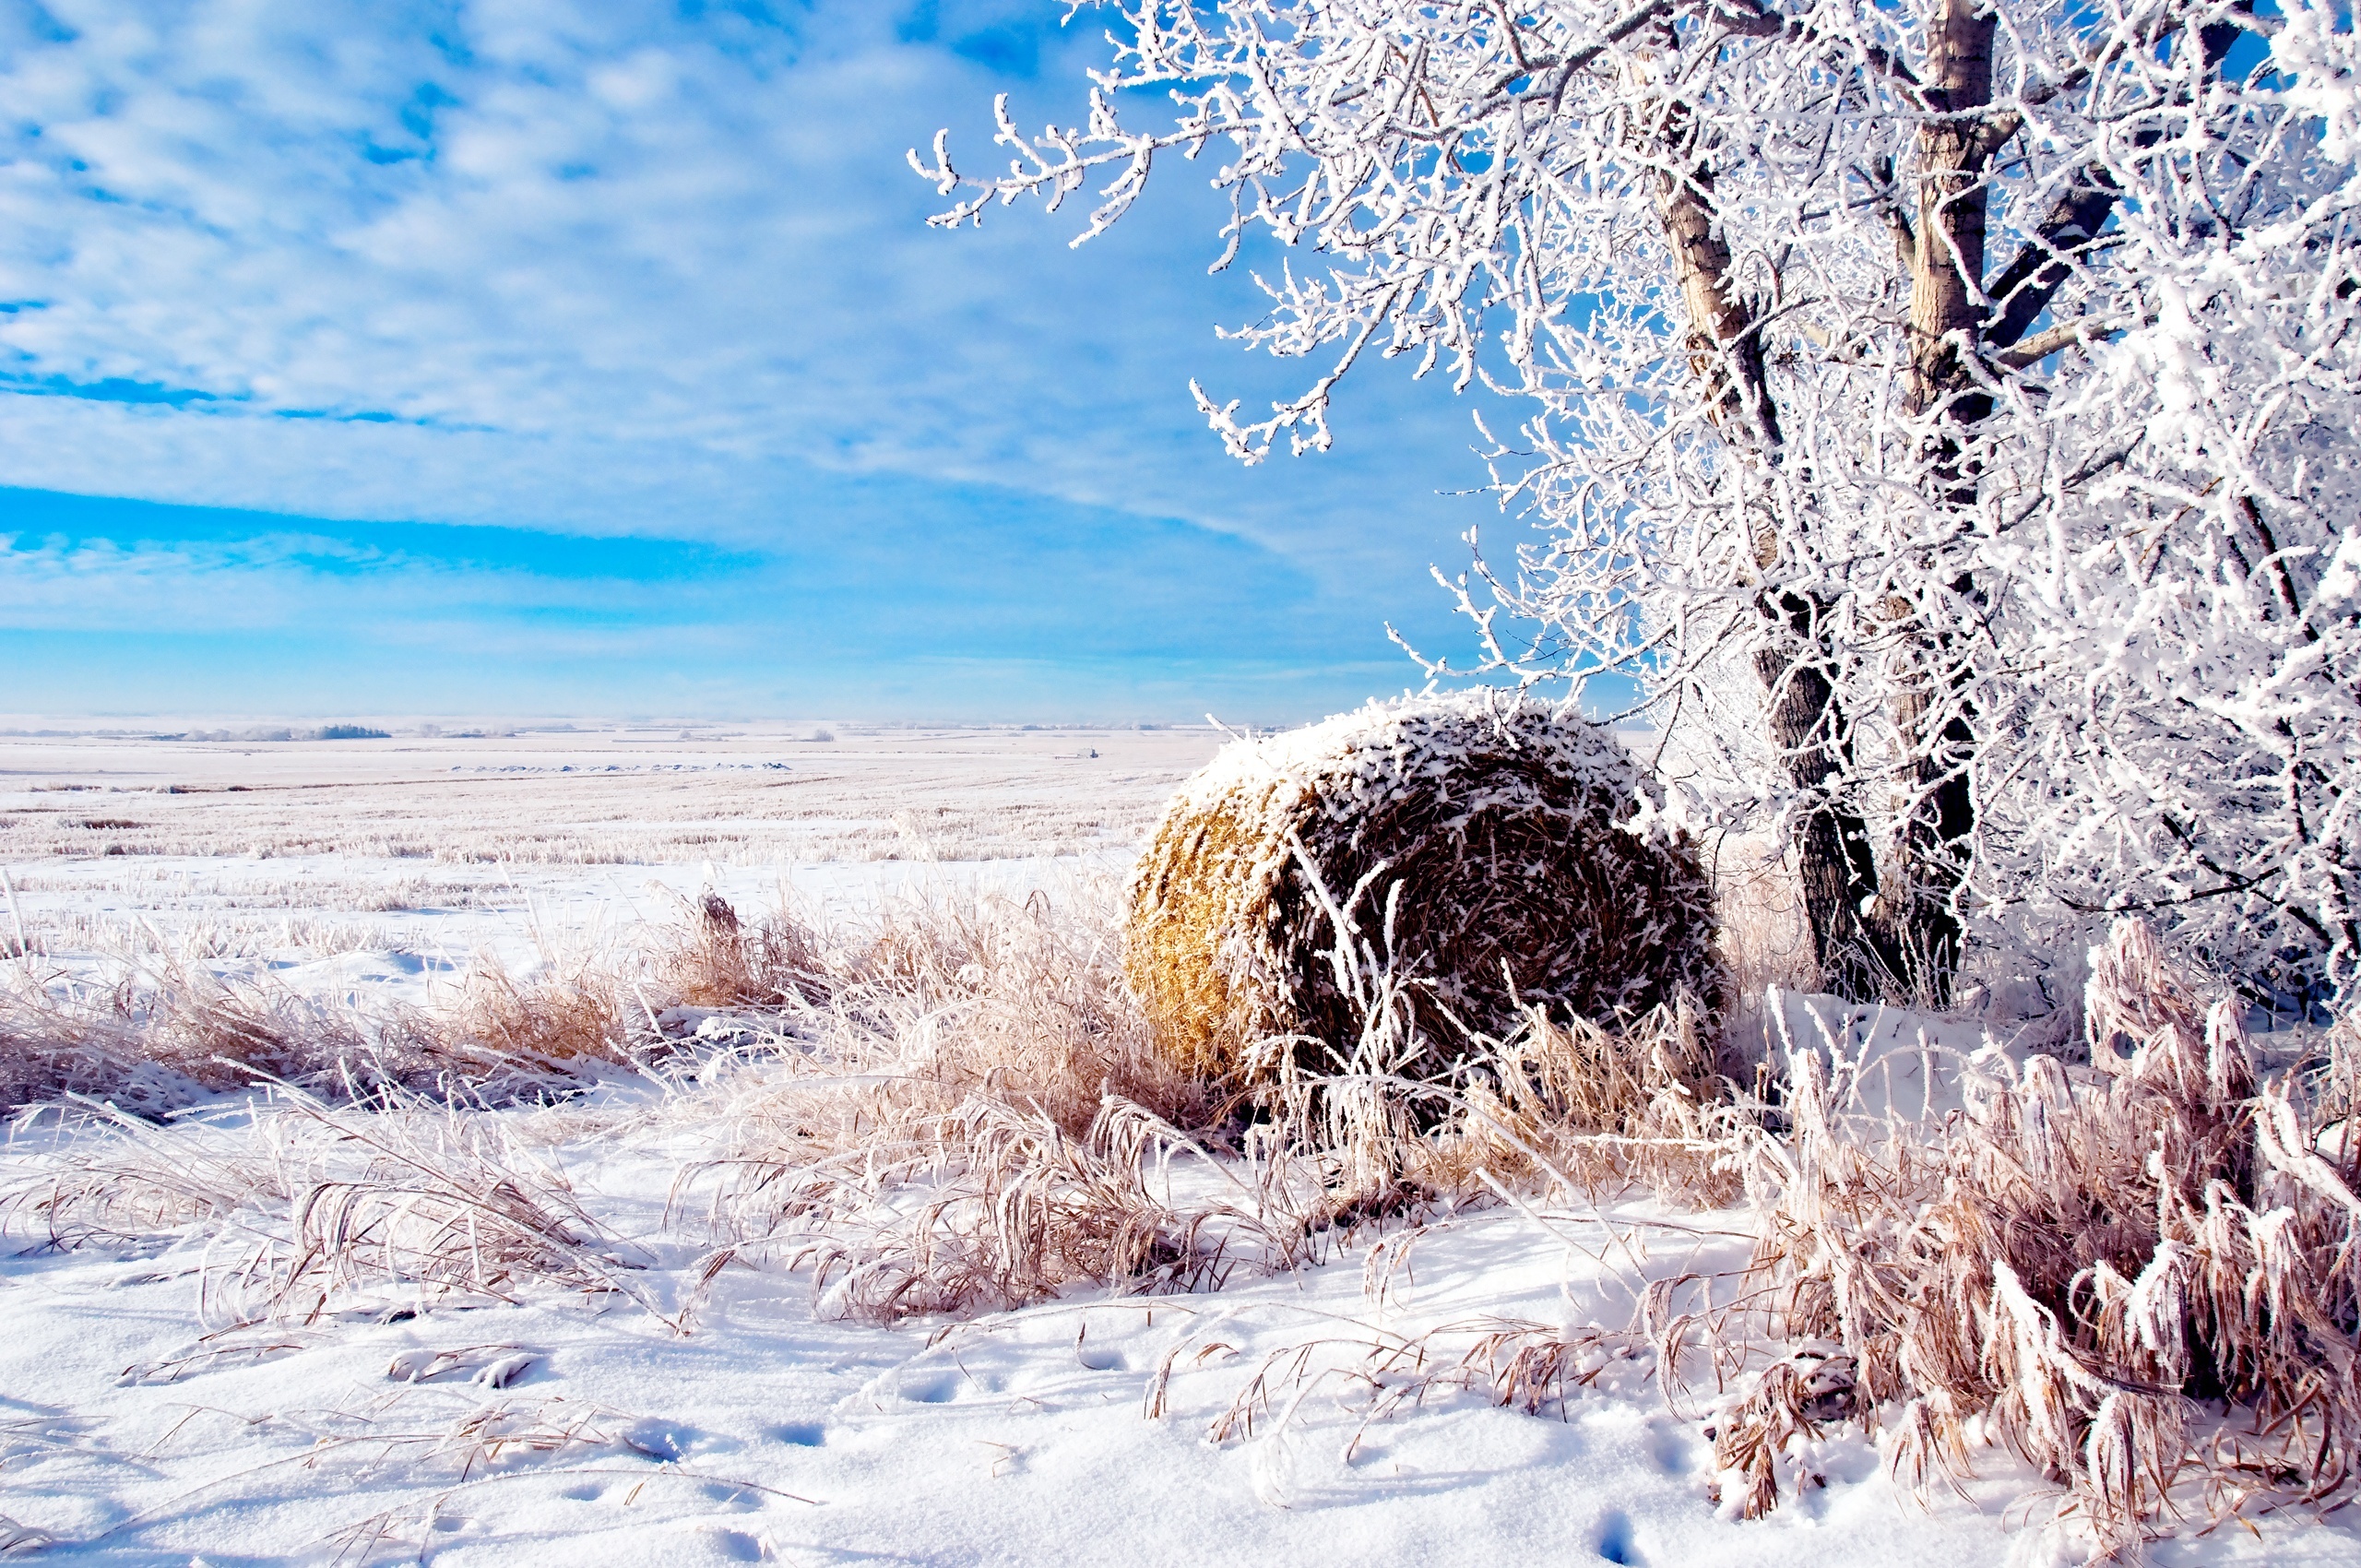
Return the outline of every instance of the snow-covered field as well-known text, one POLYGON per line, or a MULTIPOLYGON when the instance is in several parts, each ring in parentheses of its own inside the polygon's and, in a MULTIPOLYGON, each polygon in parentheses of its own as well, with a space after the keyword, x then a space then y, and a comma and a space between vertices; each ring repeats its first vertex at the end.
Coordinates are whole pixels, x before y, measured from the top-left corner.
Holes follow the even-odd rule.
MULTIPOLYGON (((1394 1351, 1422 1336, 1446 1363, 1501 1320, 1622 1322, 1636 1277, 1730 1265, 1743 1246, 1705 1218, 1652 1209, 1532 1218, 1493 1208, 1276 1277, 1237 1277, 1216 1292, 1113 1301, 1086 1297, 971 1320, 889 1330, 816 1319, 807 1277, 732 1268, 698 1289, 702 1246, 661 1208, 694 1135, 646 1120, 647 1093, 625 1088, 560 1120, 572 1140, 554 1148, 596 1215, 645 1246, 647 1305, 575 1296, 408 1317, 397 1302, 332 1323, 204 1336, 193 1255, 18 1255, 5 1273, 6 1514, 57 1539, 42 1554, 176 1565, 322 1560, 506 1563, 896 1562, 1712 1563, 1990 1563, 2003 1558, 2005 1506, 2026 1480, 2002 1463, 1969 1500, 1905 1501, 1858 1440, 1832 1442, 1817 1461, 1828 1485, 1761 1524, 1726 1523, 1706 1500, 1707 1456, 1698 1428, 1612 1364, 1594 1387, 1536 1417, 1443 1385, 1372 1420, 1371 1396, 1409 1392, 1418 1368, 1394 1351), (1267 1372, 1273 1391, 1248 1428, 1216 1442, 1212 1427, 1267 1372)), ((2323 1530, 2303 1546, 2274 1531, 2275 1562, 2345 1562, 2361 1540, 2323 1530)))
MULTIPOLYGON (((1801 1455, 1802 1492, 1761 1521, 1738 1523, 1713 1501, 1713 1372, 1701 1356, 1668 1399, 1645 1340, 1619 1337, 1653 1280, 1662 1318, 1744 1263, 1745 1218, 1628 1197, 1544 1210, 1489 1203, 1317 1245, 1298 1267, 1259 1270, 1243 1248, 1217 1290, 1114 1299, 1091 1289, 1017 1310, 884 1327, 839 1316, 809 1267, 733 1241, 710 1202, 730 1148, 692 1081, 620 1075, 552 1107, 397 1112, 382 1135, 424 1162, 496 1138, 532 1194, 578 1204, 595 1290, 519 1281, 511 1300, 346 1278, 319 1312, 249 1322, 252 1293, 290 1265, 268 1203, 178 1231, 166 1215, 60 1250, 23 1206, 8 1217, 0 1277, 0 1555, 131 1563, 1296 1562, 1943 1565, 2079 1560, 2038 1478, 1990 1450, 1964 1489, 1906 1492, 1864 1439, 1833 1435, 1801 1455), (1529 1410, 1494 1403, 1491 1373, 1506 1346, 1581 1339, 1591 1324, 1610 1332, 1529 1410)), ((1122 861, 1171 784, 1211 752, 1214 731, 850 731, 833 737, 670 731, 273 743, 0 738, 0 851, 34 957, 63 983, 97 983, 159 953, 320 994, 419 996, 481 953, 517 967, 629 935, 707 885, 755 910, 780 892, 846 914, 912 880, 1026 890, 1122 861)), ((184 1194, 345 1154, 373 1127, 364 1114, 230 1098, 179 1128, 28 1123, 0 1157, 0 1186, 82 1182, 184 1194)), ((2361 1533, 2288 1511, 2152 1549, 2157 1563, 2361 1562, 2361 1533)), ((1181 1158, 1166 1179, 1200 1189, 1224 1179, 1206 1160, 1181 1158)), ((1940 1098, 1923 1077, 1885 1091, 1904 1111, 1940 1098)))
POLYGON ((12 882, 11 921, 61 973, 109 978, 143 958, 169 957, 306 992, 430 1001, 433 981, 483 956, 515 974, 631 939, 639 928, 677 918, 680 897, 709 886, 752 914, 790 900, 823 912, 858 910, 883 890, 931 885, 1024 887, 1126 860, 1174 783, 1204 762, 1224 737, 1207 726, 1141 730, 797 726, 524 729, 485 736, 402 734, 383 740, 246 742, 29 733, 0 731, 0 863, 12 882))

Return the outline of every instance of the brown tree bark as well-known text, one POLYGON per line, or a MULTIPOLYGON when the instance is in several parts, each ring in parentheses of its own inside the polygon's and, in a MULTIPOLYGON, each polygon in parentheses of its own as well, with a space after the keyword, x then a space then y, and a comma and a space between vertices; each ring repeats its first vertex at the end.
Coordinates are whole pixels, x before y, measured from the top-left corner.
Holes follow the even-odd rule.
MULTIPOLYGON (((1917 208, 1908 332, 1911 368, 1907 407, 1937 422, 1928 474, 1939 504, 1952 510, 1973 506, 1979 481, 1974 434, 1994 408, 1971 369, 1983 348, 1989 162, 1992 47, 1997 19, 1987 0, 1943 0, 1931 24, 1919 89, 1925 110, 1915 148, 1917 208)), ((1943 636, 1924 630, 1922 607, 1903 605, 1899 658, 1905 663, 1892 718, 1906 751, 1905 790, 1870 920, 1904 994, 1939 1004, 1947 1002, 1963 935, 1954 903, 1964 874, 1975 811, 1967 767, 1975 742, 1970 719, 1958 698, 1952 649, 1943 636)), ((1972 582, 1952 583, 1953 593, 1973 596, 1972 582)))
MULTIPOLYGON (((1768 740, 1803 803, 1793 820, 1794 849, 1816 956, 1827 984, 1847 995, 1946 999, 1962 937, 1953 904, 1975 817, 1965 762, 1975 740, 1966 716, 1945 690, 1947 652, 1937 638, 1909 634, 1918 607, 1901 606, 1904 684, 1892 717, 1911 753, 1908 795, 1880 869, 1869 822, 1850 791, 1849 726, 1832 680, 1827 607, 1797 591, 1766 593, 1761 609, 1773 630, 1755 660, 1769 698, 1768 740)), ((1934 20, 1916 90, 1924 112, 1916 149, 1916 210, 1904 255, 1911 274, 1911 408, 1959 428, 1940 440, 1932 476, 1944 504, 1972 504, 1975 494, 1971 432, 1991 410, 1970 372, 1987 310, 1982 294, 1987 214, 1984 180, 1993 150, 1988 115, 1995 17, 1980 0, 1945 0, 1934 20)), ((1659 206, 1691 327, 1691 360, 1724 433, 1775 465, 1782 438, 1757 322, 1731 285, 1729 252, 1716 227, 1710 160, 1698 153, 1686 107, 1676 103, 1666 117, 1659 206)), ((1766 570, 1776 564, 1781 543, 1774 536, 1755 540, 1756 563, 1766 570)))
MULTIPOLYGON (((1773 630, 1754 661, 1769 699, 1768 737, 1777 760, 1804 802, 1793 821, 1793 841, 1817 966, 1828 984, 1849 997, 1873 997, 1895 988, 1897 955, 1864 918, 1878 896, 1879 883, 1869 825, 1844 790, 1851 759, 1844 741, 1849 730, 1833 683, 1826 606, 1799 592, 1766 593, 1759 608, 1773 630)), ((1712 163, 1699 153, 1688 106, 1676 101, 1668 109, 1658 143, 1665 156, 1657 201, 1690 327, 1691 366, 1704 389, 1710 414, 1733 445, 1750 450, 1768 467, 1779 462, 1783 437, 1754 312, 1732 287, 1730 252, 1717 227, 1712 163)), ((1752 541, 1757 565, 1766 571, 1778 562, 1782 541, 1767 529, 1752 541)), ((1662 46, 1669 54, 1677 42, 1666 28, 1662 46)))
POLYGON ((1768 733, 1782 766, 1805 803, 1794 821, 1792 843, 1815 960, 1826 986, 1856 999, 1879 996, 1894 985, 1896 956, 1864 916, 1879 894, 1879 880, 1869 825, 1842 792, 1850 755, 1844 743, 1844 717, 1825 671, 1824 606, 1792 591, 1761 606, 1785 631, 1758 649, 1754 667, 1769 695, 1768 733))

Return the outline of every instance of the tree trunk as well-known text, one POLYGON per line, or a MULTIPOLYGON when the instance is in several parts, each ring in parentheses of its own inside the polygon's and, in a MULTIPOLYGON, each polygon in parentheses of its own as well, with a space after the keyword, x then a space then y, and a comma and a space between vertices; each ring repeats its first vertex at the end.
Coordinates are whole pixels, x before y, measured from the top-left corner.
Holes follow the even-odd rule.
MULTIPOLYGON (((1946 1002, 1962 949, 1957 904, 1977 822, 1971 774, 1978 719, 1965 694, 1964 663, 1940 626, 1956 615, 1899 599, 1888 608, 1904 663, 1889 716, 1904 749, 1904 785, 1888 842, 1876 845, 1855 776, 1850 726, 1831 676, 1839 665, 1826 628, 1833 606, 1793 590, 1766 588, 1758 603, 1767 633, 1754 663, 1768 695, 1768 738, 1802 805, 1791 820, 1806 910, 1827 983, 1856 999, 1883 995, 1946 1002)), ((2080 172, 2010 263, 1986 280, 1989 168, 2001 148, 2023 125, 2019 113, 1992 108, 1992 0, 1939 0, 1919 71, 1900 73, 1920 113, 1914 154, 1915 212, 1889 209, 1901 259, 1910 277, 1907 408, 1926 422, 1925 487, 1937 510, 1959 516, 1976 505, 1982 475, 1977 439, 1995 405, 1977 381, 1979 361, 2003 366, 2029 364, 2025 336, 2072 275, 2071 253, 2095 244, 2122 194, 2111 172, 2095 161, 2080 172)), ((1714 171, 1687 104, 1669 102, 1655 142, 1661 213, 1689 322, 1688 344, 1712 417, 1736 449, 1776 470, 1784 444, 1754 306, 1736 292, 1714 202, 1714 171)), ((2196 30, 2207 69, 2218 69, 2242 29, 2225 18, 2196 30)), ((1757 526, 1750 552, 1767 577, 1785 544, 1768 526, 1757 526)), ((1764 37, 1790 24, 1766 12, 1718 19, 1740 32, 1764 37)), ((1964 576, 1931 590, 1973 606, 1977 585, 1964 576)), ((2153 146, 2165 133, 2148 128, 2131 137, 2135 148, 2153 146)), ((1662 51, 1678 49, 1677 30, 1659 20, 1662 51)), ((2254 0, 2235 0, 2233 12, 2251 16, 2254 0)), ((1875 177, 1885 183, 1893 171, 1880 160, 1875 177)))
MULTIPOLYGON (((1975 812, 1965 763, 1975 742, 1970 715, 1956 698, 1948 648, 1935 634, 1904 638, 1909 662, 1891 717, 1911 754, 1908 790, 1881 867, 1870 825, 1854 790, 1849 724, 1830 675, 1836 663, 1826 628, 1828 607, 1793 590, 1764 593, 1760 608, 1771 631, 1754 661, 1768 695, 1768 739, 1801 804, 1791 824, 1805 908, 1824 983, 1850 997, 1946 1001, 1963 935, 1954 908, 1975 812)), ((1927 112, 1917 137, 1915 242, 1905 252, 1912 277, 1909 406, 1946 425, 1929 470, 1940 506, 1973 505, 1977 487, 1970 434, 1992 410, 1968 371, 1987 307, 1981 291, 1986 253, 1987 128, 1994 17, 1975 0, 1945 0, 1932 24, 1920 95, 1927 112)), ((1716 226, 1713 171, 1686 105, 1673 101, 1659 130, 1659 208, 1689 323, 1691 360, 1723 436, 1770 468, 1781 462, 1783 438, 1753 309, 1732 288, 1730 253, 1716 226)), ((1768 573, 1781 556, 1781 540, 1766 531, 1750 541, 1757 566, 1768 573)), ((1900 605, 1900 621, 1922 617, 1924 606, 1900 605)), ((1668 54, 1679 43, 1667 27, 1662 46, 1668 54)))
MULTIPOLYGON (((1798 593, 1765 594, 1759 608, 1772 629, 1754 663, 1769 696, 1768 735, 1779 765, 1804 802, 1792 823, 1792 839, 1817 966, 1828 985, 1849 997, 1884 995, 1904 982, 1894 948, 1867 918, 1879 897, 1879 881, 1870 826, 1845 791, 1850 761, 1846 722, 1828 671, 1833 662, 1825 636, 1825 607, 1798 593)), ((1732 288, 1730 253, 1717 228, 1712 166, 1693 147, 1694 128, 1685 104, 1672 104, 1660 135, 1669 168, 1659 179, 1659 208, 1691 331, 1688 339, 1691 367, 1704 391, 1709 413, 1733 447, 1749 450, 1768 468, 1780 462, 1783 437, 1752 309, 1732 288)), ((1750 543, 1757 565, 1767 571, 1778 562, 1782 541, 1767 527, 1750 543)))
POLYGON ((1781 624, 1786 635, 1759 649, 1755 668, 1771 699, 1767 728, 1778 759, 1806 803, 1793 820, 1792 841, 1815 960, 1825 985, 1856 1000, 1876 997, 1894 988, 1902 978, 1883 933, 1863 919, 1880 892, 1870 826, 1841 791, 1850 758, 1843 742, 1844 718, 1819 656, 1824 647, 1821 623, 1825 608, 1792 591, 1762 609, 1781 624))
MULTIPOLYGON (((1995 17, 1981 0, 1944 0, 1932 21, 1922 78, 1926 111, 1916 137, 1917 219, 1912 264, 1909 409, 1938 422, 1928 473, 1938 506, 1953 512, 1973 506, 1980 480, 1973 436, 1994 406, 1970 372, 1989 306, 1983 297, 1988 201, 1985 179, 1992 148, 1987 140, 1995 17)), ((1924 629, 1903 639, 1907 661, 1891 718, 1908 754, 1909 796, 1903 803, 1870 921, 1907 998, 1946 1004, 1963 937, 1955 904, 1976 818, 1967 764, 1974 746, 1972 715, 1959 696, 1955 656, 1945 636, 1924 629)), ((1972 598, 1975 585, 1964 579, 1949 585, 1952 593, 1972 598)), ((1904 622, 1923 619, 1925 607, 1904 605, 1904 622)))

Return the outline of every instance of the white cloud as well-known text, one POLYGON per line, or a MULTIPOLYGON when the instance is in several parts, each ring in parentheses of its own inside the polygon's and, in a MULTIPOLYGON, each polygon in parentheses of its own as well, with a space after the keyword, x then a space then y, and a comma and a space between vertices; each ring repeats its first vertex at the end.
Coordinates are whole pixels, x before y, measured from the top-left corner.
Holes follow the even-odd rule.
MULTIPOLYGON (((1 7, 0 97, 13 112, 0 172, 0 298, 34 303, 0 324, 20 383, 124 381, 209 396, 178 407, 18 398, 0 422, 0 482, 354 517, 426 517, 743 538, 777 526, 774 497, 813 467, 984 482, 1240 531, 1294 557, 1347 599, 1425 601, 1413 574, 1483 509, 1431 492, 1478 482, 1462 410, 1379 366, 1343 426, 1344 454, 1248 473, 1231 469, 1187 404, 1188 376, 1250 398, 1291 390, 1304 367, 1249 362, 1212 340, 1212 323, 1254 308, 1243 279, 1204 279, 1214 219, 1191 170, 1108 240, 1069 253, 1070 215, 1000 214, 981 232, 944 235, 921 224, 935 199, 900 160, 947 120, 971 160, 985 158, 991 78, 943 49, 897 44, 891 13, 860 0, 834 0, 784 26, 623 3, 504 0, 354 9, 285 0, 53 0, 62 41, 24 3, 1 7), (394 423, 279 418, 284 412, 394 417, 394 423)), ((1067 40, 1043 81, 1017 91, 1027 117, 1079 111, 1078 39, 1067 40)))
MULTIPOLYGON (((616 618, 645 611, 658 592, 609 579, 562 578, 521 568, 492 569, 386 554, 342 539, 298 534, 263 534, 228 540, 155 541, 0 534, 0 629, 25 631, 229 633, 374 627, 404 639, 416 638, 435 618, 468 612, 473 624, 520 613, 570 612, 616 618)), ((679 636, 678 628, 647 628, 650 635, 679 636)))

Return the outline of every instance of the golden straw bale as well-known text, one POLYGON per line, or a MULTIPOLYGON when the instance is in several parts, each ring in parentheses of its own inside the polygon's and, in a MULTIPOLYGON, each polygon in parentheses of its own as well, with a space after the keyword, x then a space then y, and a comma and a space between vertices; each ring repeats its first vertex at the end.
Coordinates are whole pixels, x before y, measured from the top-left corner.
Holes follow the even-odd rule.
POLYGON ((1408 1050, 1389 1051, 1398 1070, 1439 1071, 1466 1051, 1469 1029, 1503 1037, 1524 1021, 1519 1003, 1553 1016, 1614 1024, 1686 993, 1711 1009, 1721 1002, 1710 879, 1692 846, 1663 829, 1642 833, 1643 772, 1608 731, 1539 701, 1483 690, 1379 703, 1289 734, 1233 742, 1174 797, 1133 875, 1125 969, 1167 1051, 1193 1073, 1241 1082, 1257 1075, 1244 1059, 1255 1042, 1298 1035, 1297 1060, 1311 1070, 1330 1070, 1358 1040, 1369 1010, 1339 987, 1332 903, 1345 914, 1367 968, 1387 962, 1387 907, 1392 899, 1392 973, 1417 980, 1406 998, 1408 1050))

